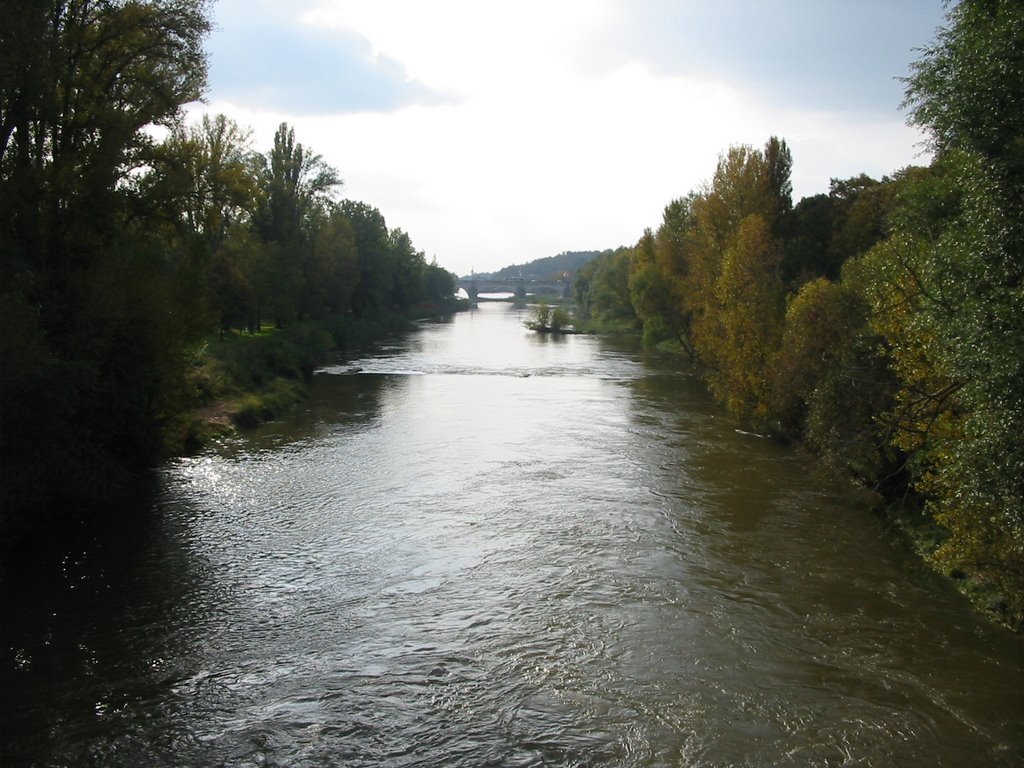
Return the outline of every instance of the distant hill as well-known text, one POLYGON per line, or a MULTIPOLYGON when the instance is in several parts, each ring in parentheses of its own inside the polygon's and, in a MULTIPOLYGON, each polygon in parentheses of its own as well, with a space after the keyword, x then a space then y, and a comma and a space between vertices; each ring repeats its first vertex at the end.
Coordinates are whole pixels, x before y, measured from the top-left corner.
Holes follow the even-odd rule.
POLYGON ((527 281, 535 280, 540 281, 557 280, 568 272, 568 277, 572 277, 579 268, 601 255, 603 251, 568 251, 557 255, 543 258, 521 265, 514 265, 507 266, 495 272, 475 274, 476 278, 489 279, 512 279, 521 278, 527 281))

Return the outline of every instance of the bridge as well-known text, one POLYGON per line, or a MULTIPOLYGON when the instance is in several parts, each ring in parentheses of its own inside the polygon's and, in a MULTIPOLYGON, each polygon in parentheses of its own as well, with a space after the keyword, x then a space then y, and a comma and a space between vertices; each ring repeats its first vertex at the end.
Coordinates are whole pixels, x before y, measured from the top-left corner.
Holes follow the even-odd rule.
POLYGON ((460 278, 457 282, 458 287, 465 290, 471 302, 477 302, 479 294, 502 293, 512 293, 516 299, 525 299, 528 295, 541 296, 553 296, 568 298, 571 292, 571 281, 565 280, 528 280, 521 278, 500 278, 494 279, 474 276, 460 278))

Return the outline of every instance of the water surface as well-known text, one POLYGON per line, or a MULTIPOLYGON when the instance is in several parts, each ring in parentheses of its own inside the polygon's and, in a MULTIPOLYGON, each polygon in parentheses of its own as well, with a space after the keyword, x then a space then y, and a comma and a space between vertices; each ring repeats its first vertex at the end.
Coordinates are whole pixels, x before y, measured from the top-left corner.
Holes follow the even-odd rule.
POLYGON ((4 576, 3 765, 446 766, 1017 766, 1024 752, 1022 640, 979 619, 947 585, 907 558, 856 495, 815 475, 803 457, 733 428, 684 361, 643 353, 630 344, 583 336, 547 338, 523 330, 524 310, 489 303, 446 322, 430 323, 365 357, 317 373, 311 400, 284 419, 163 469, 152 514, 115 544, 82 546, 55 576, 4 576))

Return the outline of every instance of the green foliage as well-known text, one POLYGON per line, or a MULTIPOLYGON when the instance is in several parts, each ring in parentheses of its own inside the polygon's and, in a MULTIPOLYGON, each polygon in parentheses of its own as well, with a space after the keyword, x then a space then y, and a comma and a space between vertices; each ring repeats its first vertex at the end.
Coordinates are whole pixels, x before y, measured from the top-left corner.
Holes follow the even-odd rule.
POLYGON ((716 288, 721 334, 716 340, 714 355, 717 364, 710 372, 710 384, 733 415, 741 419, 762 421, 766 414, 765 399, 767 393, 765 375, 768 360, 777 348, 781 331, 784 294, 779 276, 780 251, 778 243, 771 234, 768 219, 758 214, 752 214, 741 221, 733 243, 725 254, 716 288))
POLYGON ((521 265, 510 265, 492 273, 480 273, 475 276, 480 278, 537 280, 542 281, 565 279, 571 279, 579 269, 592 260, 603 254, 599 251, 568 251, 554 256, 541 258, 521 265))
POLYGON ((896 384, 886 357, 880 353, 882 341, 869 327, 870 310, 865 300, 845 281, 838 283, 819 277, 806 283, 788 302, 782 341, 768 366, 769 393, 768 409, 780 434, 791 440, 802 440, 830 464, 870 486, 895 485, 903 478, 899 470, 903 455, 888 444, 886 427, 877 420, 876 415, 890 411, 896 384))
POLYGON ((671 328, 667 318, 672 310, 667 280, 659 273, 656 259, 654 235, 648 229, 634 248, 630 265, 629 284, 631 302, 642 325, 644 342, 648 346, 653 346, 671 336, 671 328))
POLYGON ((258 391, 248 392, 229 403, 231 421, 239 427, 248 428, 254 427, 273 418, 304 398, 306 393, 305 387, 299 382, 284 378, 275 378, 265 387, 258 391))
POLYGON ((531 330, 539 332, 557 334, 566 331, 572 323, 571 318, 566 310, 560 306, 552 307, 542 300, 533 310, 529 319, 524 322, 524 326, 531 330))
POLYGON ((539 331, 545 331, 550 328, 551 312, 551 308, 547 303, 542 301, 534 307, 529 318, 524 322, 524 326, 530 330, 539 331))
POLYGON ((283 330, 268 328, 256 333, 230 332, 211 337, 197 348, 192 357, 188 377, 194 407, 177 414, 172 435, 175 450, 195 450, 235 426, 252 427, 280 413, 305 397, 306 383, 316 367, 335 349, 334 338, 318 324, 296 323, 283 330))
POLYGON ((654 235, 647 231, 633 250, 630 275, 630 294, 638 317, 643 324, 644 343, 649 347, 669 339, 675 339, 691 358, 695 355, 689 336, 692 308, 688 301, 687 285, 692 247, 691 197, 672 201, 665 209, 662 224, 654 235))
POLYGON ((609 251, 584 265, 577 274, 573 284, 573 294, 577 307, 577 322, 587 329, 633 331, 639 327, 639 322, 631 302, 629 280, 631 249, 621 248, 614 251, 609 251))
POLYGON ((336 170, 326 164, 321 156, 310 151, 295 139, 294 129, 282 123, 275 134, 273 147, 261 168, 260 181, 262 192, 260 203, 253 217, 253 226, 265 248, 264 279, 259 282, 258 303, 270 313, 279 327, 286 323, 321 311, 325 301, 322 278, 331 268, 325 261, 325 252, 316 248, 316 234, 331 211, 331 197, 342 182, 336 170))
MULTIPOLYGON (((895 196, 898 185, 888 178, 878 182, 863 174, 847 180, 832 180, 829 198, 832 203, 834 212, 832 237, 827 250, 827 262, 833 270, 839 270, 849 260, 865 252, 887 235, 887 221, 895 206, 895 196)), ((832 276, 839 276, 837 271, 832 276)))
POLYGON ((354 232, 357 251, 360 255, 358 283, 360 290, 353 298, 352 309, 357 315, 366 316, 390 307, 390 301, 394 288, 395 272, 386 221, 379 211, 361 202, 346 200, 340 204, 340 210, 350 221, 354 232))
POLYGON ((252 213, 257 205, 259 191, 256 177, 258 157, 251 149, 251 132, 223 115, 204 115, 198 124, 191 126, 176 125, 163 143, 154 148, 155 160, 152 170, 144 179, 146 185, 153 187, 153 194, 161 196, 165 201, 171 220, 178 224, 184 235, 199 238, 211 258, 220 250, 232 227, 252 213))
POLYGON ((731 147, 720 159, 712 182, 691 200, 686 251, 685 314, 689 322, 688 335, 698 356, 707 366, 710 386, 738 419, 751 422, 765 419, 765 367, 781 333, 784 293, 781 278, 782 250, 777 233, 790 207, 788 171, 791 163, 786 145, 773 137, 762 151, 746 146, 731 147))
POLYGON ((569 314, 563 306, 555 306, 551 313, 550 325, 552 333, 560 333, 568 329, 572 322, 569 314))
POLYGON ((199 97, 206 70, 201 42, 209 27, 203 2, 153 0, 147 3, 38 2, 5 5, 0 44, 0 69, 4 77, 0 100, 0 274, 5 290, 3 306, 20 338, 5 342, 5 385, 0 411, 3 426, 0 447, 5 469, 0 480, 0 529, 5 532, 112 501, 159 450, 158 432, 183 391, 181 349, 202 323, 204 313, 190 292, 202 275, 191 247, 168 240, 165 202, 136 171, 159 163, 147 126, 172 126, 182 105, 199 97))
POLYGON ((848 289, 825 278, 818 278, 808 282, 788 301, 783 335, 779 350, 772 359, 769 373, 771 384, 770 405, 781 431, 790 438, 799 438, 804 432, 809 399, 835 362, 837 352, 849 343, 848 335, 865 326, 867 312, 848 289))
POLYGON ((884 416, 893 426, 892 443, 913 456, 915 486, 930 499, 927 508, 952 534, 935 556, 947 569, 967 572, 998 587, 1007 597, 1010 614, 1019 617, 1024 611, 1024 527, 1020 511, 1024 502, 1024 454, 1019 437, 1024 424, 1024 356, 1019 339, 1024 338, 1024 312, 1019 279, 1009 248, 1013 228, 1008 216, 1021 216, 1021 208, 1011 209, 991 166, 969 152, 948 152, 936 165, 932 174, 910 177, 901 189, 902 206, 895 219, 896 232, 857 263, 858 275, 873 309, 872 324, 887 341, 899 383, 892 410, 884 416))
POLYGON ((781 266, 781 276, 786 286, 797 287, 819 276, 834 280, 838 278, 840 265, 832 263, 828 256, 836 213, 832 199, 828 195, 820 194, 800 200, 787 217, 783 259, 781 266))
POLYGON ((318 225, 313 235, 313 253, 315 258, 311 259, 305 277, 307 284, 304 292, 306 309, 312 317, 319 317, 347 312, 358 287, 360 257, 351 220, 339 210, 334 210, 318 221, 318 225))
POLYGON ((905 171, 883 190, 896 204, 887 218, 888 236, 850 264, 843 280, 869 304, 871 328, 883 341, 893 381, 889 406, 876 411, 875 420, 885 425, 888 448, 906 454, 912 487, 926 499, 925 510, 949 532, 932 557, 945 570, 968 575, 975 583, 999 590, 1006 617, 1019 624, 1024 616, 1024 456, 1020 435, 1024 425, 1024 316, 1024 225, 1022 143, 1024 124, 1019 107, 1024 80, 1019 52, 1024 44, 1024 6, 997 0, 963 0, 949 11, 949 25, 914 66, 906 94, 914 123, 930 132, 938 156, 930 169, 905 171))
MULTIPOLYGON (((154 459, 186 403, 230 397, 235 420, 247 424, 292 401, 327 349, 360 341, 416 308, 444 306, 454 294, 454 276, 424 258, 401 229, 390 229, 378 209, 336 196, 341 176, 282 123, 266 156, 251 151, 249 131, 220 115, 188 127, 179 124, 181 107, 199 98, 207 70, 201 43, 209 28, 205 0, 44 1, 5 4, 0 39, 0 318, 0 355, 6 364, 0 390, 0 535, 108 502, 154 459), (216 326, 216 355, 187 355, 216 326), (168 128, 166 141, 155 141, 150 126, 168 128)), ((575 273, 576 322, 589 329, 643 331, 646 344, 675 341, 703 365, 711 388, 737 419, 807 445, 856 478, 887 493, 912 491, 946 534, 933 553, 935 563, 1002 594, 1007 617, 1024 619, 1024 284, 1024 6, 1010 0, 962 0, 949 10, 948 25, 914 65, 905 96, 914 123, 929 133, 937 156, 929 169, 907 168, 879 181, 863 175, 833 181, 829 193, 792 204, 792 157, 785 142, 773 136, 762 147, 729 147, 704 187, 667 205, 660 225, 628 249, 563 255, 537 269, 575 273)), ((570 322, 563 309, 542 306, 533 321, 539 329, 561 331, 570 322)))
POLYGON ((1019 177, 1024 170, 1024 114, 1019 106, 1024 102, 1024 80, 1021 76, 1021 51, 1024 47, 1024 10, 1016 0, 961 0, 948 12, 948 25, 912 66, 912 74, 907 80, 905 106, 911 108, 912 122, 929 132, 936 148, 941 151, 959 149, 975 152, 995 162, 1007 172, 1019 177))
POLYGON ((939 156, 930 175, 909 180, 903 190, 902 206, 892 239, 864 266, 879 283, 896 291, 888 301, 884 289, 871 292, 879 328, 892 346, 900 387, 892 417, 896 443, 914 450, 917 485, 930 500, 927 508, 951 534, 934 556, 944 568, 965 573, 1000 590, 1008 617, 1019 623, 1024 617, 1024 448, 1019 436, 1024 425, 1024 273, 1024 118, 1020 109, 1024 88, 1021 51, 1024 46, 1024 6, 1003 0, 964 0, 949 10, 948 25, 914 66, 905 97, 915 123, 929 132, 939 156))
POLYGON ((848 179, 832 179, 829 195, 818 195, 801 200, 785 217, 781 228, 784 234, 782 276, 784 282, 791 291, 804 283, 819 276, 838 281, 843 266, 848 260, 866 251, 885 236, 888 217, 895 206, 895 182, 887 178, 880 182, 862 174, 848 179))
POLYGON ((423 273, 423 296, 426 301, 439 302, 450 301, 456 292, 457 280, 456 275, 439 266, 435 260, 425 265, 423 273))

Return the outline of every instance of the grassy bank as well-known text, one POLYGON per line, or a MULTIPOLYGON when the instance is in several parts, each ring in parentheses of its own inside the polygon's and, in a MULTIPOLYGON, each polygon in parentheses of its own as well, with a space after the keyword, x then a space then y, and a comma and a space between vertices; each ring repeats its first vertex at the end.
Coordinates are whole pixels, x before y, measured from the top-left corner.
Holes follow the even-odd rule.
POLYGON ((312 373, 336 348, 335 340, 327 328, 315 323, 303 323, 282 329, 266 326, 253 333, 235 331, 210 335, 195 351, 188 377, 187 407, 178 418, 169 437, 168 451, 172 453, 187 453, 196 451, 211 440, 242 427, 250 427, 273 417, 304 398, 312 373))
POLYGON ((328 320, 295 323, 283 328, 266 325, 256 332, 233 331, 212 334, 196 348, 188 376, 184 408, 168 429, 167 449, 171 454, 193 453, 211 441, 242 428, 249 428, 274 418, 304 399, 315 369, 333 358, 351 356, 392 334, 407 330, 411 320, 450 314, 463 308, 463 303, 435 303, 417 305, 404 314, 385 314, 370 318, 358 318, 351 315, 328 320))

